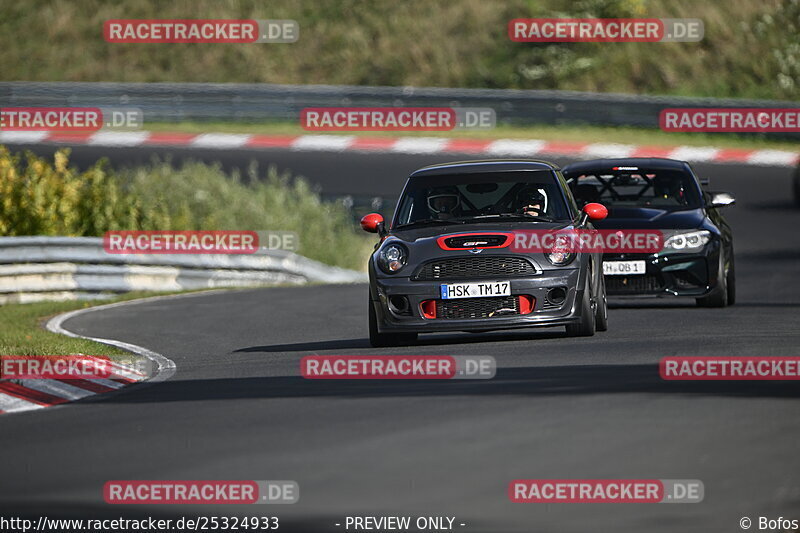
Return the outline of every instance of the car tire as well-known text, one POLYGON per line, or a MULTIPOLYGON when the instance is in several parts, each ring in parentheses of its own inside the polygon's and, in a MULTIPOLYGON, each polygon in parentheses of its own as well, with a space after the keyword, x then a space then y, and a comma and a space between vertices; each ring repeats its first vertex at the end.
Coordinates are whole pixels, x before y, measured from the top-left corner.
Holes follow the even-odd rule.
POLYGON ((581 319, 578 323, 565 326, 568 337, 578 337, 593 336, 596 329, 595 312, 592 308, 591 303, 591 294, 589 281, 587 276, 586 286, 583 292, 581 304, 581 319))
POLYGON ((605 283, 605 279, 603 275, 601 275, 600 292, 598 296, 597 308, 595 316, 595 327, 596 331, 607 331, 608 327, 608 310, 605 283))
POLYGON ((383 333, 379 332, 377 322, 377 316, 375 311, 373 302, 368 299, 369 329, 369 339, 372 347, 383 347, 402 346, 414 343, 418 337, 417 333, 383 333))
POLYGON ((735 268, 735 264, 733 258, 731 260, 730 268, 726 277, 727 295, 727 305, 730 306, 735 304, 736 300, 736 289, 735 268))
POLYGON ((695 299, 698 307, 718 308, 725 307, 729 304, 728 297, 728 276, 730 272, 726 275, 724 268, 724 261, 721 253, 720 255, 718 277, 718 286, 707 296, 695 299))

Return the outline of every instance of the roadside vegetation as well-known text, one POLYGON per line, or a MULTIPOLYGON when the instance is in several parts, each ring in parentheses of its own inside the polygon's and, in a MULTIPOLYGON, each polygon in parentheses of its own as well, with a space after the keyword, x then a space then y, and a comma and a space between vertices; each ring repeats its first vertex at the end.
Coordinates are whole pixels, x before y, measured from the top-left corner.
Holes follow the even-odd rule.
POLYGON ((800 0, 729 0, 710 3, 687 0, 514 0, 499 2, 480 0, 274 0, 196 0, 116 2, 101 0, 31 0, 0 3, 0 48, 5 52, 0 80, 57 81, 186 82, 377 85, 580 90, 612 92, 797 100, 800 90, 800 0), (705 22, 705 39, 698 43, 514 43, 507 36, 507 25, 510 19, 535 17, 638 17, 699 18, 705 22), (102 36, 103 21, 117 19, 217 18, 292 19, 299 21, 300 40, 292 44, 108 44, 102 36))
POLYGON ((362 270, 375 240, 358 230, 349 210, 340 203, 322 201, 318 192, 302 179, 279 173, 272 167, 263 173, 253 165, 245 178, 237 173, 227 174, 218 166, 191 161, 176 168, 167 161, 153 161, 150 165, 119 171, 113 171, 104 159, 81 172, 69 165, 69 149, 58 150, 51 161, 31 153, 13 153, 0 145, 0 236, 40 235, 69 236, 101 236, 108 230, 246 230, 294 231, 299 237, 299 254, 331 265, 362 270))
MULTIPOLYGON (((99 304, 80 301, 64 301, 60 302, 43 302, 7 305, 0 305, 0 323, 3 329, 0 338, 0 356, 7 355, 69 355, 80 354, 109 356, 117 359, 135 357, 131 353, 109 346, 92 341, 72 338, 47 331, 44 327, 45 320, 58 314, 99 304)), ((99 303, 106 303, 131 299, 145 296, 145 293, 129 293, 99 303)))

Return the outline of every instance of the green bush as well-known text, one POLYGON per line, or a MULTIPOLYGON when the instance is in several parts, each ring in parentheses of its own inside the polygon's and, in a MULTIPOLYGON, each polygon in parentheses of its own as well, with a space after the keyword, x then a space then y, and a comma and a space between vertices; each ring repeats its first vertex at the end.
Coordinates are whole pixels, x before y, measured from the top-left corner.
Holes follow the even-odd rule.
POLYGON ((247 230, 295 231, 299 236, 300 254, 329 264, 362 270, 374 240, 358 232, 348 210, 338 203, 322 201, 318 193, 306 181, 269 169, 263 177, 253 165, 245 183, 238 174, 226 175, 220 167, 191 161, 176 169, 167 161, 155 161, 147 166, 115 172, 102 160, 81 173, 68 165, 69 149, 58 150, 52 163, 31 153, 13 154, 0 145, 0 236, 23 235, 100 236, 108 230, 247 230))

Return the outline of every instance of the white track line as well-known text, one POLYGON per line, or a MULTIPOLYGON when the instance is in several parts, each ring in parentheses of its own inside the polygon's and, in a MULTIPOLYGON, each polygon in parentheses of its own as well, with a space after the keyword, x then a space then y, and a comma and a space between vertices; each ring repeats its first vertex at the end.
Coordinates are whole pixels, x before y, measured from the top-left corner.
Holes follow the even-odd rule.
POLYGON ((534 155, 543 151, 546 146, 546 141, 540 140, 526 140, 500 139, 490 143, 486 151, 487 154, 494 155, 505 155, 528 156, 534 155))
POLYGON ((682 161, 695 162, 702 162, 709 161, 713 162, 720 151, 720 149, 708 147, 681 146, 671 152, 669 156, 670 158, 682 161))
POLYGON ((119 307, 143 302, 189 295, 170 295, 168 296, 158 296, 154 297, 115 303, 71 311, 54 317, 47 322, 46 327, 49 331, 75 338, 81 338, 120 348, 146 358, 155 364, 155 373, 146 380, 150 382, 158 382, 167 380, 176 372, 175 362, 160 354, 140 346, 112 339, 107 339, 81 335, 74 333, 63 328, 62 324, 67 320, 91 312, 119 307))
POLYGON ((800 154, 792 152, 775 150, 761 150, 753 152, 747 159, 747 163, 751 164, 777 166, 795 166, 800 158, 800 154))
POLYGON ((390 152, 407 153, 437 153, 443 150, 450 139, 430 137, 408 137, 398 139, 390 148, 390 152))
POLYGON ((151 133, 146 131, 128 132, 123 132, 101 131, 91 136, 86 144, 92 145, 111 146, 138 146, 147 140, 151 133))
POLYGON ((582 152, 583 156, 594 158, 628 158, 637 148, 638 146, 621 144, 596 143, 585 146, 582 152))
POLYGON ((250 139, 252 135, 244 134, 221 134, 210 133, 198 135, 191 141, 190 146, 198 148, 224 149, 244 147, 250 139))
POLYGON ((298 150, 341 151, 349 149, 355 140, 355 136, 321 135, 303 135, 294 140, 291 145, 291 149, 298 150))
POLYGON ((43 141, 47 138, 49 134, 48 132, 31 131, 0 131, 0 142, 7 143, 38 143, 43 141))

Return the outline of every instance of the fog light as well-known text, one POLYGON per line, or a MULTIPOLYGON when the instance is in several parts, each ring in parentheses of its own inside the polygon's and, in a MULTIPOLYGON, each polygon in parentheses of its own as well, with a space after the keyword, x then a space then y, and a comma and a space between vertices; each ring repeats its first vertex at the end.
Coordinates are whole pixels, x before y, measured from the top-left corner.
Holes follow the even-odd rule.
POLYGON ((391 311, 396 314, 403 315, 410 315, 409 303, 407 298, 403 296, 394 295, 389 297, 388 301, 388 305, 391 311))
POLYGON ((546 298, 551 304, 558 305, 562 304, 565 301, 567 293, 565 289, 561 287, 550 289, 547 293, 546 298))

